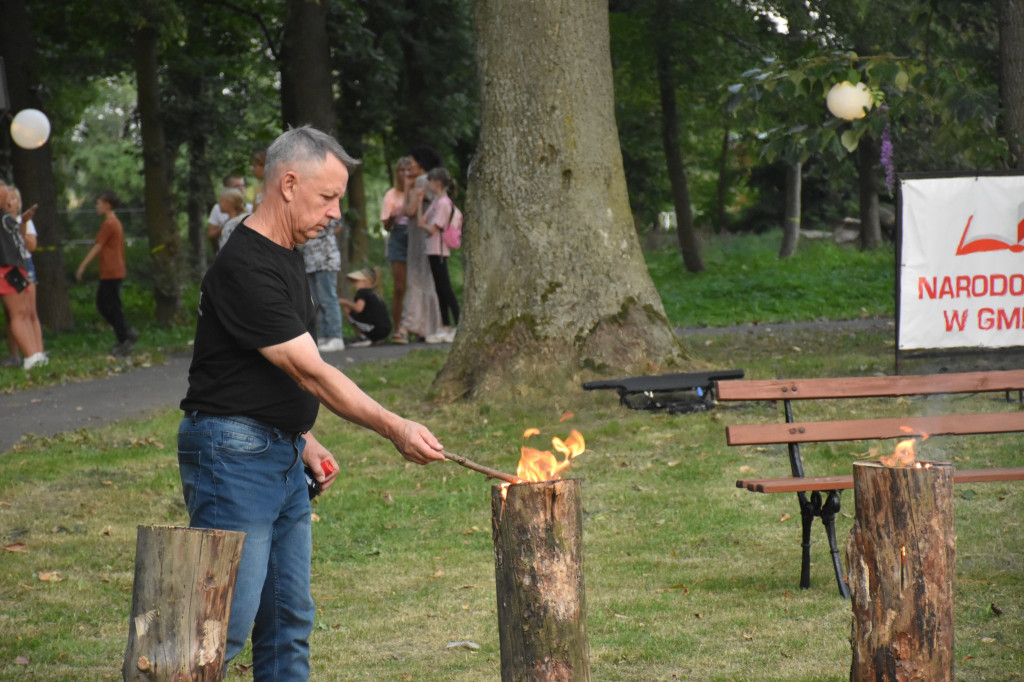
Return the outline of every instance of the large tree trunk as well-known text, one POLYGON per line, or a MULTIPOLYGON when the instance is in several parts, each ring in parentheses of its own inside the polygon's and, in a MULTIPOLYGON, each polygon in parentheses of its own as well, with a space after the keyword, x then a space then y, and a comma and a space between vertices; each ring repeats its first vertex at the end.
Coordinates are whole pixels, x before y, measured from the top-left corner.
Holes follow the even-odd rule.
POLYGON ((670 0, 658 0, 657 8, 653 16, 655 38, 654 42, 656 69, 659 86, 662 120, 661 130, 663 147, 677 221, 677 238, 684 264, 688 272, 699 272, 705 270, 693 221, 691 201, 686 173, 679 142, 678 118, 675 75, 673 70, 672 55, 676 47, 667 41, 664 29, 671 25, 672 19, 670 0))
POLYGON ((607 4, 596 0, 577 2, 478 0, 475 6, 476 50, 481 86, 481 141, 469 177, 464 238, 466 265, 465 305, 454 347, 434 384, 441 398, 504 392, 513 384, 551 387, 560 392, 559 381, 579 388, 576 372, 587 365, 617 372, 654 372, 683 360, 682 349, 665 316, 663 307, 647 271, 630 212, 614 116, 607 4))
POLYGON ((1001 119, 1001 128, 1004 135, 1008 140, 1012 157, 1011 166, 1019 170, 1024 170, 1024 0, 999 0, 1000 82, 1000 93, 1003 115, 1001 119))
MULTIPOLYGON (((68 282, 64 268, 63 229, 58 217, 56 187, 53 169, 52 147, 49 143, 36 150, 24 150, 11 143, 14 181, 22 193, 24 209, 38 203, 38 209, 34 220, 38 233, 38 245, 33 257, 38 279, 37 296, 37 310, 41 323, 53 331, 64 331, 74 326, 68 293, 68 282)), ((40 88, 35 79, 34 57, 35 49, 31 24, 25 3, 21 0, 12 0, 0 4, 0 54, 5 62, 12 115, 27 107, 47 111, 39 94, 40 88)), ((8 121, 3 121, 4 128, 8 127, 8 121)))
POLYGON ((872 249, 880 247, 882 242, 879 213, 878 190, 878 177, 879 151, 877 143, 871 135, 866 134, 861 139, 856 151, 856 163, 858 171, 859 203, 859 212, 861 224, 861 249, 872 249))
POLYGON ((133 32, 133 43, 142 144, 143 168, 145 187, 145 212, 151 257, 157 322, 166 327, 183 319, 180 264, 180 246, 174 206, 172 162, 167 148, 160 99, 158 33, 154 25, 143 20, 142 25, 133 32))
POLYGON ((802 163, 798 162, 794 164, 786 164, 785 211, 783 229, 783 238, 779 254, 779 258, 786 258, 795 254, 799 239, 801 222, 802 163))
POLYGON ((321 0, 288 0, 288 14, 283 33, 281 55, 281 102, 284 127, 308 124, 331 134, 337 129, 333 103, 333 85, 331 77, 330 51, 327 27, 329 3, 321 0))

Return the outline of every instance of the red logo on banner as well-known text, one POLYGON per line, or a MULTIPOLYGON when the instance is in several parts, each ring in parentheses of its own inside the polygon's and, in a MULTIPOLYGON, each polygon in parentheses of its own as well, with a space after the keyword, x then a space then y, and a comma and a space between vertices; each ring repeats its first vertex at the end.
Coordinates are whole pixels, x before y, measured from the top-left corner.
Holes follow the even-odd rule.
POLYGON ((987 235, 974 238, 968 242, 967 237, 973 216, 971 215, 968 220, 956 251, 957 256, 975 253, 1008 250, 1014 253, 1024 252, 1024 219, 1020 220, 1016 227, 1016 242, 1011 242, 995 236, 987 235))

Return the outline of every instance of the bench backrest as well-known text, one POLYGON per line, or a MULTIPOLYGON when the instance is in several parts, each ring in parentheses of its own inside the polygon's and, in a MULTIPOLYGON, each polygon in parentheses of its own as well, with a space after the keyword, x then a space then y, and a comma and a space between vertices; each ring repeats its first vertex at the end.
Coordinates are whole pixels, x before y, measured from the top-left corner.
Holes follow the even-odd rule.
POLYGON ((916 434, 941 435, 959 435, 1020 432, 1024 431, 1024 411, 995 413, 800 422, 793 419, 789 404, 792 400, 887 397, 1024 390, 1024 370, 1013 370, 913 376, 862 377, 755 381, 723 381, 716 385, 718 400, 723 401, 754 400, 782 400, 786 402, 787 423, 736 425, 726 427, 727 442, 731 445, 790 444, 791 449, 800 443, 906 438, 916 434))
POLYGON ((1011 370, 927 375, 869 377, 826 378, 782 380, 716 381, 717 400, 722 401, 763 400, 787 400, 870 397, 893 397, 915 395, 965 393, 1024 390, 1024 370, 1011 370))

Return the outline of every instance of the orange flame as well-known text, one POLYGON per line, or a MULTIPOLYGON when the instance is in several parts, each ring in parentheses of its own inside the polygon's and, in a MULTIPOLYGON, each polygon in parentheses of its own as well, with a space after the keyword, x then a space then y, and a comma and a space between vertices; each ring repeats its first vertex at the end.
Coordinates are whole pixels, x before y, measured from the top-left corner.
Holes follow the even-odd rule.
MULTIPOLYGON (((930 464, 915 463, 915 446, 916 442, 914 438, 910 438, 899 442, 896 446, 893 455, 880 457, 879 462, 887 467, 904 466, 930 467, 930 464)), ((901 426, 900 430, 920 437, 921 441, 926 440, 929 436, 925 433, 915 433, 913 428, 906 426, 901 426)))
MULTIPOLYGON (((585 443, 583 437, 577 430, 573 430, 564 441, 556 437, 552 439, 552 446, 565 457, 560 463, 553 453, 523 446, 521 450, 521 457, 517 470, 517 475, 527 481, 534 482, 556 480, 560 478, 560 472, 566 469, 573 459, 585 451, 585 443)), ((536 429, 528 429, 524 434, 526 438, 528 434, 532 435, 536 429)))

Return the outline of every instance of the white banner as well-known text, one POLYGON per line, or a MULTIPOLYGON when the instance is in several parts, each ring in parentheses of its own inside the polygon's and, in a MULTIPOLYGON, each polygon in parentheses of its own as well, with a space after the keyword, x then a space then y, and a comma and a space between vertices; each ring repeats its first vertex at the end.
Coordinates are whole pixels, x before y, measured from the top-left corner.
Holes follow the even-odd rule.
POLYGON ((901 179, 902 208, 899 315, 899 350, 985 347, 992 348, 1024 346, 1024 175, 901 179))

